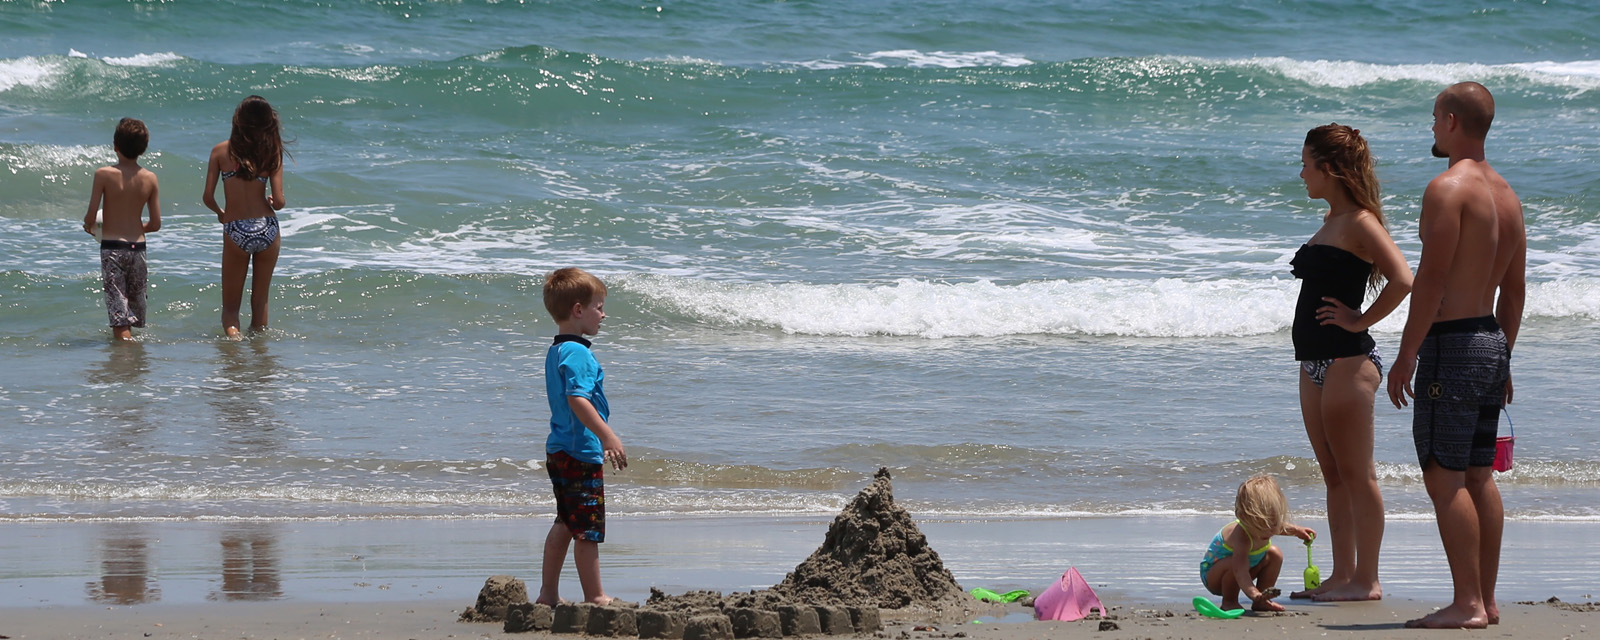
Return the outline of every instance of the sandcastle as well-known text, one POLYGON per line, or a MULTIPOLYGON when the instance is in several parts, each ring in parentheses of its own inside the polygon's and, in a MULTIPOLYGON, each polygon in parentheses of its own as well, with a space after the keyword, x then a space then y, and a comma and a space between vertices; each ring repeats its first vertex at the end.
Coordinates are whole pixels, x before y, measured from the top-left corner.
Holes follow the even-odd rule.
MULTIPOLYGON (((882 628, 880 608, 930 616, 965 610, 971 603, 905 510, 894 501, 889 470, 880 468, 870 485, 863 489, 832 522, 822 545, 773 588, 727 595, 712 591, 694 591, 674 596, 655 589, 643 605, 615 605, 563 604, 555 608, 526 602, 526 589, 520 590, 522 602, 504 605, 505 632, 548 631, 555 633, 582 633, 593 636, 656 638, 671 640, 719 640, 729 638, 778 638, 789 636, 869 634, 882 628)), ((517 588, 499 576, 492 578, 479 598, 479 606, 469 607, 462 621, 483 621, 492 614, 477 610, 484 603, 500 604, 516 594, 489 593, 490 588, 513 591, 517 588)))

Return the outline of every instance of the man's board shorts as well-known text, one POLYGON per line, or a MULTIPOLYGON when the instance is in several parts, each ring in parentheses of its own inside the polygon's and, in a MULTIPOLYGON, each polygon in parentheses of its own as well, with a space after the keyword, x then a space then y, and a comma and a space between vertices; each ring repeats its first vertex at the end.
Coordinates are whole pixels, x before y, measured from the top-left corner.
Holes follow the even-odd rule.
POLYGON ((146 297, 148 285, 146 254, 146 243, 111 240, 103 240, 100 251, 103 285, 109 325, 113 327, 144 327, 147 313, 146 297))
POLYGON ((1416 397, 1413 426, 1413 433, 1420 464, 1426 469, 1430 457, 1447 470, 1464 471, 1470 466, 1487 467, 1492 465, 1495 457, 1498 417, 1504 402, 1509 372, 1509 353, 1506 337, 1492 316, 1436 322, 1422 343, 1414 386, 1416 397))
POLYGON ((590 463, 579 460, 564 452, 547 453, 546 468, 553 485, 557 509, 556 522, 565 524, 575 539, 603 543, 605 533, 603 463, 590 463))

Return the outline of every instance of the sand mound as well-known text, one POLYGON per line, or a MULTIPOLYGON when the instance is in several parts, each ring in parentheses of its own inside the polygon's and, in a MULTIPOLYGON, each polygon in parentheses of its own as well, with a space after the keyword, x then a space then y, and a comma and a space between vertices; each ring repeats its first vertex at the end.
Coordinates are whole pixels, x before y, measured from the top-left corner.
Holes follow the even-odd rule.
POLYGON ((693 591, 674 597, 654 588, 643 608, 689 615, 744 610, 782 611, 787 607, 842 606, 851 610, 852 617, 870 609, 868 629, 879 629, 877 609, 906 610, 911 614, 961 615, 975 603, 963 592, 906 511, 894 502, 889 471, 880 468, 871 485, 862 490, 832 522, 821 546, 773 588, 725 595, 712 591, 693 591))
POLYGON ((847 505, 830 526, 823 544, 771 591, 793 600, 823 604, 870 604, 889 609, 899 609, 913 606, 935 609, 968 604, 968 599, 906 511, 894 502, 890 474, 886 468, 880 468, 871 485, 865 488, 847 505))

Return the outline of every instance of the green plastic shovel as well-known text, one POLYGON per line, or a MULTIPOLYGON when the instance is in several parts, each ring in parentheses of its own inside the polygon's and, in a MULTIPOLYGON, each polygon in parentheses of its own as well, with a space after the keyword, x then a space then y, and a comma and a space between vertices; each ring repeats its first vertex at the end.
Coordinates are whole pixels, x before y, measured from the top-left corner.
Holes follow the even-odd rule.
POLYGON ((973 597, 979 600, 998 603, 1010 603, 1030 595, 1029 591, 1023 590, 1016 590, 1001 594, 985 588, 979 587, 971 590, 970 593, 973 597))
POLYGON ((1197 596, 1193 598, 1192 603, 1195 609, 1204 616, 1221 619, 1235 619, 1244 614, 1245 610, 1241 609, 1223 610, 1204 596, 1197 596))
POLYGON ((1305 541, 1308 558, 1308 565, 1303 574, 1304 585, 1306 590, 1317 589, 1321 584, 1319 568, 1314 564, 1312 554, 1312 545, 1314 537, 1305 541))

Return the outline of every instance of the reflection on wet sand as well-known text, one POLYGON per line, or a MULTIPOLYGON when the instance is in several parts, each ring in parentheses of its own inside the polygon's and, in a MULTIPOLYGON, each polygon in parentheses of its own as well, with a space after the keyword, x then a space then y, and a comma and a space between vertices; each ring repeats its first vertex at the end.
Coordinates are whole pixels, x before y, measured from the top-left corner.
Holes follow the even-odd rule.
POLYGON ((160 601, 160 589, 151 575, 149 556, 148 537, 141 523, 120 523, 106 526, 101 543, 101 576, 97 582, 88 582, 86 586, 89 598, 97 602, 126 605, 160 601))
POLYGON ((229 446, 228 454, 250 456, 277 453, 282 446, 286 425, 277 417, 272 402, 280 394, 279 381, 287 372, 270 352, 265 338, 257 336, 245 341, 218 341, 218 368, 216 384, 208 386, 212 396, 206 401, 216 410, 219 433, 229 446))
POLYGON ((277 523, 263 522, 234 524, 224 531, 221 539, 222 555, 222 580, 220 590, 206 596, 211 600, 271 600, 283 597, 280 568, 281 558, 278 548, 277 523))
POLYGON ((136 451, 145 447, 143 439, 156 428, 149 415, 151 394, 146 386, 146 378, 150 372, 149 359, 144 345, 138 341, 116 341, 108 345, 107 359, 86 372, 86 380, 91 385, 112 387, 103 394, 90 400, 90 412, 98 423, 107 427, 99 432, 104 438, 97 448, 112 451, 136 451))

